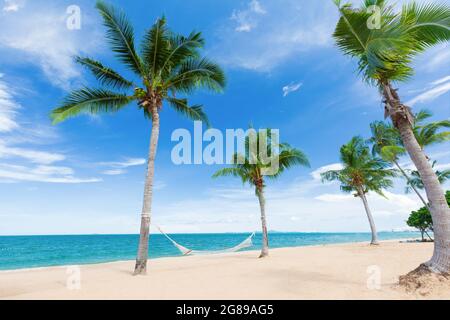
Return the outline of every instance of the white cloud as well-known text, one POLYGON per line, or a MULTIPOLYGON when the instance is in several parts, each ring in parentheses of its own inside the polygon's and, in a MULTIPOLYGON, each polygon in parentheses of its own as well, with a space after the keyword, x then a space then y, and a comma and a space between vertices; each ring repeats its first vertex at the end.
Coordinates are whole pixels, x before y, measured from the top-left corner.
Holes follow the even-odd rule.
POLYGON ((25 159, 33 163, 42 164, 50 164, 55 162, 64 160, 66 158, 64 155, 57 153, 53 153, 42 151, 35 150, 27 148, 10 147, 5 145, 0 141, 0 158, 20 158, 25 159))
POLYGON ((23 126, 17 121, 18 113, 20 106, 14 99, 13 94, 14 92, 6 82, 1 80, 4 74, 0 74, 0 134, 0 158, 2 161, 0 164, 0 182, 24 182, 71 183, 87 183, 101 181, 95 178, 83 179, 75 177, 73 169, 65 166, 54 166, 52 164, 66 160, 66 155, 56 152, 51 152, 37 149, 31 144, 41 144, 40 138, 52 139, 54 133, 43 127, 23 126), (13 161, 13 165, 4 161, 13 161))
POLYGON ((450 63, 450 48, 448 44, 443 44, 431 49, 427 52, 425 54, 421 59, 421 64, 420 62, 419 68, 423 69, 428 72, 434 72, 446 66, 450 63))
POLYGON ((447 77, 444 77, 435 81, 434 81, 430 84, 434 85, 432 86, 439 85, 448 81, 450 81, 450 76, 445 76, 447 77))
POLYGON ((338 12, 332 2, 287 0, 282 3, 274 0, 267 0, 258 2, 263 11, 259 10, 257 6, 252 7, 249 3, 247 10, 234 11, 231 25, 229 20, 222 24, 217 33, 219 38, 217 41, 218 45, 213 49, 213 53, 220 62, 235 67, 266 72, 283 63, 294 55, 311 50, 331 46, 333 42, 331 36, 338 17, 338 12), (256 12, 266 12, 264 14, 256 12))
POLYGON ((119 175, 124 174, 128 171, 121 169, 112 169, 110 170, 106 170, 101 172, 102 174, 107 175, 119 175))
POLYGON ((18 11, 24 6, 25 2, 24 0, 4 0, 4 4, 3 9, 4 12, 16 12, 18 11))
POLYGON ((144 165, 146 162, 146 160, 142 158, 126 158, 122 161, 112 162, 102 162, 97 165, 108 167, 112 168, 111 169, 105 170, 101 173, 103 174, 108 175, 119 175, 127 173, 126 168, 131 167, 144 165))
POLYGON ((70 184, 89 183, 100 182, 101 180, 96 178, 82 179, 75 177, 71 168, 54 166, 35 166, 37 167, 5 164, 0 164, 0 182, 32 182, 55 183, 70 184))
POLYGON ((450 163, 445 163, 443 164, 439 164, 435 166, 435 170, 443 171, 444 170, 450 170, 450 163))
POLYGON ((407 102, 407 105, 412 106, 413 106, 418 103, 422 103, 432 101, 450 91, 450 81, 446 82, 446 78, 442 78, 434 82, 434 83, 438 82, 440 84, 424 92, 407 102))
POLYGON ((291 93, 299 90, 303 84, 304 83, 295 83, 287 85, 282 88, 283 93, 283 97, 285 97, 291 93))
POLYGON ((249 32, 257 26, 257 16, 266 14, 266 12, 259 2, 257 0, 253 0, 248 4, 247 9, 243 10, 234 10, 230 19, 236 21, 237 25, 234 30, 237 32, 249 32))
POLYGON ((319 168, 312 172, 311 171, 311 176, 312 176, 314 180, 321 180, 321 174, 331 170, 339 170, 343 169, 343 165, 340 163, 335 163, 329 165, 323 166, 319 168))
POLYGON ((8 86, 6 82, 2 81, 4 75, 0 73, 0 132, 9 132, 19 127, 15 119, 16 118, 17 110, 20 109, 20 105, 15 101, 11 93, 13 90, 8 86))
POLYGON ((47 3, 28 3, 25 7, 13 15, 5 14, 0 18, 0 48, 13 51, 15 55, 22 55, 19 60, 38 65, 53 84, 66 89, 80 76, 79 67, 75 65, 73 56, 88 54, 99 48, 97 27, 91 23, 87 12, 83 10, 82 30, 69 30, 66 26, 67 11, 64 6, 47 3))

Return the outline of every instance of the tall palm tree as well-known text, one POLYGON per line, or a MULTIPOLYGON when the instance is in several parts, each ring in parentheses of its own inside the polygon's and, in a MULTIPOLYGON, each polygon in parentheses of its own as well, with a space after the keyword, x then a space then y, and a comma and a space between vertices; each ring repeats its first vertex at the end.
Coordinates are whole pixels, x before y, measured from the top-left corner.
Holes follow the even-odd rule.
POLYGON ((418 4, 413 2, 403 6, 401 11, 396 11, 383 0, 365 0, 360 8, 356 8, 349 4, 342 4, 340 0, 334 0, 340 12, 340 18, 333 35, 339 48, 346 54, 356 58, 358 62, 360 73, 366 81, 374 85, 380 90, 385 106, 385 117, 390 117, 395 128, 399 131, 403 144, 422 178, 430 207, 435 228, 435 241, 433 257, 425 264, 431 271, 440 272, 450 272, 450 209, 445 199, 444 192, 432 168, 418 142, 413 131, 414 117, 410 107, 406 106, 402 101, 392 83, 405 81, 409 79, 413 73, 411 63, 414 57, 432 46, 450 40, 450 6, 446 4, 418 4), (372 26, 368 22, 373 20, 372 11, 367 9, 375 4, 381 11, 379 25, 372 26))
POLYGON ((369 222, 372 234, 371 245, 378 245, 378 238, 375 224, 366 196, 368 192, 373 191, 383 196, 383 190, 393 186, 392 178, 396 175, 394 170, 389 169, 390 164, 382 159, 372 156, 370 150, 361 137, 357 136, 352 138, 350 142, 342 146, 340 150, 340 159, 344 169, 336 170, 331 170, 321 174, 323 181, 339 181, 341 184, 341 190, 348 193, 355 192, 355 197, 359 197, 362 200, 369 222))
POLYGON ((404 154, 406 151, 401 145, 401 140, 397 130, 392 125, 382 121, 374 121, 370 125, 372 137, 368 139, 368 142, 372 144, 372 155, 374 156, 378 155, 385 160, 394 164, 404 177, 406 179, 408 187, 406 188, 411 188, 417 195, 425 206, 428 207, 428 204, 412 182, 412 180, 403 168, 399 165, 399 156, 404 154))
POLYGON ((233 166, 219 170, 212 176, 215 178, 222 176, 230 176, 239 177, 245 185, 247 183, 255 188, 255 193, 258 198, 260 207, 262 228, 262 246, 260 258, 268 256, 269 252, 269 246, 265 206, 266 202, 264 192, 266 186, 265 179, 275 179, 288 169, 295 165, 305 166, 309 167, 309 162, 306 155, 298 149, 293 148, 286 143, 278 144, 271 140, 272 135, 270 129, 266 129, 253 134, 250 133, 246 138, 245 149, 245 154, 239 154, 237 153, 233 155, 233 166), (278 164, 275 172, 266 173, 274 162, 278 164), (264 153, 261 148, 267 149, 264 153))
POLYGON ((97 1, 96 7, 100 13, 107 31, 106 36, 116 57, 131 73, 133 81, 126 78, 100 62, 86 57, 77 57, 76 61, 91 71, 104 88, 84 88, 71 92, 59 107, 52 112, 53 122, 57 123, 82 113, 116 112, 135 102, 138 107, 152 123, 148 161, 141 218, 140 238, 134 274, 146 274, 149 234, 153 189, 154 167, 160 127, 160 112, 163 104, 168 104, 176 111, 194 120, 208 121, 200 105, 190 106, 186 98, 178 97, 178 94, 188 94, 198 88, 204 88, 219 92, 225 87, 225 75, 219 66, 201 56, 200 50, 204 45, 204 40, 199 32, 193 32, 186 36, 175 34, 168 29, 164 17, 157 20, 144 36, 139 51, 135 49, 134 29, 123 12, 101 1, 97 1))

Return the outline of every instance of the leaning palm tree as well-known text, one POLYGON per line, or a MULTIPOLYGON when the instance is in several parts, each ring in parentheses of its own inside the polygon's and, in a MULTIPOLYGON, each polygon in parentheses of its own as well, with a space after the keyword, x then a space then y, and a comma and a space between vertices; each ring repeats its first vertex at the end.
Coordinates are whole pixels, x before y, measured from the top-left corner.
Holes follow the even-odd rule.
POLYGON ((405 81, 409 79, 413 73, 411 62, 416 55, 437 44, 450 41, 450 6, 446 4, 411 3, 404 5, 400 11, 396 11, 383 0, 365 0, 360 8, 356 8, 349 4, 342 4, 340 0, 334 0, 340 12, 340 18, 333 35, 339 48, 346 54, 358 59, 359 70, 364 79, 379 89, 385 105, 385 117, 390 117, 395 128, 399 131, 403 144, 422 178, 433 218, 436 239, 433 256, 426 266, 429 270, 437 272, 450 272, 450 209, 445 199, 444 192, 432 168, 418 142, 413 132, 414 118, 411 108, 403 103, 393 83, 405 81), (377 15, 373 16, 373 6, 377 6, 380 12, 379 19, 377 15))
POLYGON ((401 145, 401 140, 397 130, 392 125, 382 121, 374 121, 370 125, 372 137, 368 139, 368 142, 372 144, 372 156, 380 156, 381 158, 394 164, 407 181, 407 188, 414 190, 414 191, 425 206, 428 207, 428 204, 418 190, 412 179, 400 165, 399 162, 399 156, 403 155, 406 151, 401 145))
MULTIPOLYGON (((424 185, 419 173, 415 170, 411 171, 411 181, 410 185, 406 187, 406 192, 410 192, 411 190, 409 189, 413 188, 417 188, 422 190, 424 189, 424 185)), ((450 170, 446 169, 448 170, 436 170, 435 173, 440 183, 443 184, 450 179, 450 170)), ((435 160, 432 165, 433 169, 435 168, 437 162, 435 160)))
POLYGON ((207 121, 206 116, 199 105, 189 106, 187 99, 179 97, 178 94, 188 94, 198 88, 204 88, 219 92, 225 87, 224 73, 218 65, 202 57, 200 51, 204 44, 201 34, 197 32, 184 36, 173 33, 167 27, 165 17, 158 19, 143 37, 139 52, 135 47, 134 30, 124 13, 107 4, 99 0, 96 5, 100 13, 107 31, 106 36, 110 43, 112 51, 121 63, 131 72, 131 81, 100 62, 86 57, 77 57, 76 61, 91 71, 104 88, 84 88, 72 92, 51 115, 55 124, 82 113, 116 112, 134 102, 147 118, 151 119, 152 124, 142 212, 139 244, 134 274, 146 274, 149 234, 153 189, 154 167, 160 127, 160 114, 163 104, 167 103, 176 111, 194 120, 207 121))
POLYGON ((354 196, 358 197, 362 200, 369 222, 372 234, 371 245, 378 245, 378 238, 375 224, 366 196, 368 192, 373 191, 384 197, 383 190, 393 186, 392 178, 396 175, 395 170, 389 169, 390 163, 380 158, 373 157, 368 147, 360 136, 352 138, 350 142, 342 146, 340 150, 340 158, 343 169, 337 170, 331 170, 321 174, 323 181, 336 181, 340 182, 342 191, 350 193, 355 192, 354 196))
POLYGON ((267 227, 265 206, 266 202, 264 192, 266 186, 265 179, 276 179, 285 171, 295 165, 305 166, 309 167, 309 162, 306 155, 298 149, 293 148, 287 144, 277 144, 275 140, 271 140, 272 134, 271 129, 266 129, 258 132, 250 131, 245 141, 245 154, 234 153, 232 161, 233 166, 219 170, 212 176, 215 178, 222 176, 230 176, 239 177, 245 185, 246 182, 255 188, 255 193, 258 198, 260 206, 262 229, 262 246, 260 258, 268 256, 269 252, 269 245, 267 227))

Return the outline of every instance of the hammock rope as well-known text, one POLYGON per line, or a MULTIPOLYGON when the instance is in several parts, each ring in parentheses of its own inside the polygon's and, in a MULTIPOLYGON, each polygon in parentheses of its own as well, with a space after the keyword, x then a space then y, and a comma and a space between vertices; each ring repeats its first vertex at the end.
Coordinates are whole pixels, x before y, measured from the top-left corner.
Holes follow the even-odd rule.
POLYGON ((156 226, 160 232, 162 234, 184 255, 203 255, 216 254, 236 252, 242 249, 247 248, 253 246, 252 238, 256 235, 253 233, 241 243, 233 247, 227 249, 221 250, 209 251, 211 250, 193 250, 183 246, 178 243, 167 234, 158 226, 156 226))

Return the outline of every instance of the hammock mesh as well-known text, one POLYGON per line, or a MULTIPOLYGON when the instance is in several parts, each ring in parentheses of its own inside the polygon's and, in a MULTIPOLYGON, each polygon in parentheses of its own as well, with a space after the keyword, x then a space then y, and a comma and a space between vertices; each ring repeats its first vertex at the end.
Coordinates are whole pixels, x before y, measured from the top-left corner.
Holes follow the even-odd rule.
POLYGON ((239 244, 233 247, 227 249, 221 250, 209 251, 211 250, 192 250, 179 244, 174 240, 159 227, 157 227, 160 232, 184 255, 203 255, 216 254, 236 252, 242 249, 247 248, 253 246, 252 239, 255 235, 255 233, 252 233, 249 237, 239 244))

